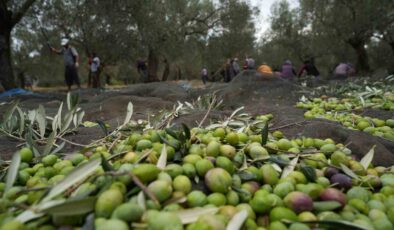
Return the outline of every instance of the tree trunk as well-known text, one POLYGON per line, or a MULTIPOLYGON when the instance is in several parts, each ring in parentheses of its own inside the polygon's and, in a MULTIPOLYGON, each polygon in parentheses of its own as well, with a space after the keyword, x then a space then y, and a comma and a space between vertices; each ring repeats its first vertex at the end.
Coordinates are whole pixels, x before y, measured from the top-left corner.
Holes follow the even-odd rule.
POLYGON ((166 58, 164 60, 165 68, 163 72, 162 79, 162 81, 167 81, 168 77, 170 73, 170 66, 166 58))
POLYGON ((356 52, 357 58, 357 60, 356 71, 360 73, 366 73, 370 72, 370 68, 369 63, 368 56, 367 52, 365 48, 365 42, 358 40, 354 41, 354 40, 350 41, 349 42, 349 43, 356 52))
POLYGON ((16 85, 14 77, 12 68, 11 55, 11 46, 10 42, 11 30, 4 28, 2 24, 1 26, 0 37, 0 84, 5 88, 3 89, 8 90, 16 87, 16 85))
POLYGON ((159 63, 157 55, 155 51, 151 48, 149 49, 148 60, 148 82, 152 82, 159 81, 157 75, 159 63))

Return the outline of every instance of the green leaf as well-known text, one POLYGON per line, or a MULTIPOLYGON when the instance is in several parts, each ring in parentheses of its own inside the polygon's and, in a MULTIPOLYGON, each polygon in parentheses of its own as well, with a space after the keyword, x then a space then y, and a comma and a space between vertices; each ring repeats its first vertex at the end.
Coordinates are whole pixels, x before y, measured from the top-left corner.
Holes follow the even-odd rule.
POLYGON ((37 108, 36 121, 37 121, 40 135, 41 138, 44 138, 45 134, 46 124, 46 115, 45 108, 41 105, 40 104, 38 110, 37 108))
POLYGON ((157 162, 157 168, 162 169, 160 170, 164 170, 166 166, 167 162, 167 155, 166 144, 164 144, 162 148, 162 150, 159 158, 157 162))
POLYGON ((244 181, 249 181, 254 180, 258 177, 255 174, 247 172, 248 171, 242 171, 238 173, 237 173, 241 180, 244 181))
POLYGON ((228 224, 226 228, 226 230, 239 230, 241 229, 243 224, 246 220, 248 216, 248 212, 245 210, 241 210, 243 211, 240 211, 234 215, 228 224))
POLYGON ((108 135, 108 131, 106 126, 104 122, 100 120, 96 120, 96 122, 99 126, 103 132, 104 134, 104 136, 107 136, 108 135))
POLYGON ((194 222, 202 215, 212 215, 216 213, 220 209, 216 208, 194 208, 192 209, 186 209, 174 212, 180 218, 182 222, 182 224, 189 224, 194 222))
POLYGON ((25 128, 25 115, 22 110, 18 107, 16 107, 19 117, 19 133, 18 131, 19 136, 22 136, 24 132, 25 128))
POLYGON ((6 191, 12 187, 15 182, 16 178, 17 178, 19 166, 21 161, 21 157, 19 153, 20 152, 15 152, 13 155, 10 166, 9 167, 7 171, 7 175, 6 179, 5 190, 6 191))
POLYGON ((32 150, 34 154, 35 157, 39 157, 41 155, 39 149, 39 148, 34 141, 32 135, 33 131, 32 133, 32 128, 33 127, 29 126, 25 136, 25 141, 26 139, 27 144, 32 150))
POLYGON ((332 211, 341 207, 342 205, 342 204, 336 201, 316 201, 314 202, 313 203, 313 208, 314 210, 319 212, 328 211, 332 211))
POLYGON ((96 159, 90 160, 90 161, 84 164, 82 164, 78 166, 73 170, 61 181, 57 184, 51 189, 46 197, 44 197, 43 201, 48 201, 67 190, 68 189, 73 186, 84 180, 96 171, 96 169, 100 166, 101 162, 101 161, 100 157, 96 159))
POLYGON ((137 196, 137 202, 140 207, 144 210, 146 210, 146 200, 145 195, 143 191, 140 191, 137 196))
POLYGON ((268 125, 268 120, 265 124, 263 129, 262 130, 262 134, 261 132, 262 138, 262 145, 266 145, 266 144, 268 140, 268 134, 269 130, 268 125))
POLYGON ((73 120, 73 111, 70 111, 67 113, 66 114, 63 121, 61 125, 62 129, 61 127, 61 133, 62 133, 68 129, 70 125, 73 120))
POLYGON ((178 133, 177 133, 173 130, 169 128, 165 128, 165 132, 176 139, 178 139, 178 133))
POLYGON ((181 125, 182 125, 185 135, 186 139, 189 140, 190 140, 191 136, 190 130, 188 126, 186 124, 182 123, 181 125))
POLYGON ((133 105, 130 101, 127 106, 127 113, 124 121, 122 125, 123 126, 130 122, 131 118, 133 114, 133 105))
POLYGON ((59 144, 57 148, 52 151, 53 154, 57 153, 63 149, 65 145, 65 142, 61 142, 63 143, 59 144))
POLYGON ((269 162, 270 161, 280 166, 281 167, 287 167, 285 166, 289 165, 290 161, 284 160, 284 159, 277 156, 272 156, 269 158, 269 162))
POLYGON ((44 213, 36 212, 32 211, 34 210, 26 210, 17 216, 16 219, 17 220, 23 223, 27 222, 34 219, 38 218, 44 215, 44 213))
POLYGON ((105 171, 114 171, 114 169, 111 164, 107 161, 103 155, 102 153, 101 155, 101 163, 104 170, 105 171))
POLYGON ((48 138, 47 137, 47 142, 44 148, 42 153, 44 156, 49 154, 50 153, 53 146, 55 142, 55 135, 56 135, 55 131, 52 131, 52 132, 48 138))
POLYGON ((347 175, 353 178, 358 180, 360 179, 358 175, 357 175, 349 168, 345 165, 344 164, 340 164, 342 171, 347 175))
POLYGON ((306 165, 302 164, 300 170, 301 168, 301 171, 305 176, 308 180, 308 181, 312 181, 312 182, 316 181, 317 177, 316 172, 314 168, 308 165, 306 165))
POLYGON ((176 149, 177 149, 177 146, 176 146, 169 141, 161 135, 159 134, 158 134, 161 140, 166 144, 176 149))
MULTIPOLYGON (((85 197, 87 198, 77 199, 72 199, 62 200, 62 202, 60 202, 54 205, 41 210, 42 212, 53 215, 60 215, 65 216, 76 215, 85 214, 94 210, 96 199, 96 197, 85 197)), ((50 201, 48 202, 52 202, 54 201, 50 201)))
POLYGON ((12 116, 19 103, 19 101, 16 101, 11 104, 11 105, 6 111, 3 116, 3 123, 7 122, 12 116))
POLYGON ((374 145, 365 156, 361 159, 360 163, 364 168, 366 171, 368 168, 368 167, 372 161, 374 156, 374 150, 376 146, 377 145, 374 145))
POLYGON ((299 158, 299 156, 296 156, 295 158, 291 160, 289 164, 283 169, 281 176, 281 178, 283 178, 287 177, 290 173, 294 171, 296 165, 297 165, 299 158))
POLYGON ((74 94, 68 93, 67 96, 67 104, 68 110, 72 110, 78 105, 79 101, 79 94, 74 94))

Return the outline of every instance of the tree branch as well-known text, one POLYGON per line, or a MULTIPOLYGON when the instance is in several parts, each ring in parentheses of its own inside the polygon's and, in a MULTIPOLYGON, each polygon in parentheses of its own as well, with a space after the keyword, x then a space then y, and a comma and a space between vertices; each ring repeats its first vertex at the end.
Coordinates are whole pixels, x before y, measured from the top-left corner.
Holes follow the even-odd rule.
POLYGON ((19 10, 18 11, 13 13, 12 22, 12 24, 13 26, 17 24, 22 18, 26 13, 31 6, 33 5, 36 0, 26 0, 19 10))

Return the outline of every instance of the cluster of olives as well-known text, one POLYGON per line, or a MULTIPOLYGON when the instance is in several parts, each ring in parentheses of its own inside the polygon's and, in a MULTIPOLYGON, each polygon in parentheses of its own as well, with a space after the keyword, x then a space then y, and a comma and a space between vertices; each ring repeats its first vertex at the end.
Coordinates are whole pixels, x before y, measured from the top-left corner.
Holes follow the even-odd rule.
POLYGON ((367 116, 360 116, 350 111, 353 109, 361 109, 361 106, 355 106, 346 99, 339 100, 335 98, 321 99, 323 98, 315 98, 311 101, 307 102, 298 102, 296 107, 306 109, 308 110, 304 114, 304 118, 322 118, 330 120, 339 122, 346 127, 350 129, 358 130, 366 132, 376 136, 382 137, 389 140, 394 141, 394 119, 390 119, 384 120, 376 118, 372 118, 367 116))
MULTIPOLYGON (((264 128, 247 128, 241 133, 225 126, 211 130, 200 128, 191 129, 187 139, 183 140, 169 130, 150 130, 140 133, 135 132, 120 140, 115 145, 99 146, 89 152, 77 153, 62 158, 52 154, 39 159, 33 157, 32 151, 28 148, 24 148, 19 151, 21 159, 16 182, 11 188, 5 191, 5 183, 0 181, 0 229, 81 229, 93 213, 96 230, 115 229, 119 230, 136 229, 186 229, 190 230, 209 229, 224 229, 239 212, 247 212, 247 217, 242 223, 242 229, 299 230, 318 228, 325 229, 324 221, 338 221, 368 229, 394 229, 394 176, 391 168, 377 167, 370 164, 367 168, 352 156, 351 150, 331 139, 302 138, 286 139, 281 131, 271 132, 265 141, 264 128), (90 197, 96 198, 93 210, 84 214, 70 215, 47 214, 24 224, 16 218, 26 207, 30 207, 44 198, 48 190, 33 189, 53 186, 65 179, 74 170, 97 158, 107 159, 97 170, 84 181, 74 186, 55 199, 74 199, 90 197), (184 220, 181 215, 184 210, 214 210, 208 214, 202 214, 191 223, 184 220), (163 153, 167 157, 164 167, 160 158, 163 153), (133 176, 144 186, 138 185, 133 176)), ((266 121, 273 117, 268 115, 257 118, 266 121)), ((180 129, 177 133, 186 132, 180 129)))

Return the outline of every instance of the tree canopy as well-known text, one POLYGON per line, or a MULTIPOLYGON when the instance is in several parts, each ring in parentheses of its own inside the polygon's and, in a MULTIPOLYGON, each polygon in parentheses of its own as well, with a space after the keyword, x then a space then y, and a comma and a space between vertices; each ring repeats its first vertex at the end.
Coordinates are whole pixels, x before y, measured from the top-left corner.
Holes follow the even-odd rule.
MULTIPOLYGON (((241 60, 247 56, 255 57, 257 63, 266 62, 274 67, 279 67, 285 59, 290 59, 297 65, 308 58, 313 57, 326 75, 339 62, 349 62, 354 64, 359 73, 368 73, 377 69, 391 69, 394 58, 394 4, 389 0, 376 1, 370 0, 299 0, 296 7, 285 0, 276 1, 271 9, 271 16, 268 22, 257 21, 259 9, 246 0, 132 0, 111 0, 27 0, 22 1, 0 0, 0 48, 1 54, 0 81, 5 88, 15 87, 14 76, 21 72, 37 76, 44 85, 58 84, 62 82, 62 59, 53 57, 46 43, 58 48, 61 37, 69 37, 84 61, 93 52, 97 53, 107 67, 106 74, 118 80, 139 81, 136 72, 135 64, 138 59, 147 60, 149 81, 173 79, 190 79, 198 77, 201 68, 206 67, 211 73, 219 70, 228 59, 237 57, 241 60), (270 23, 270 28, 260 37, 256 37, 256 27, 261 23, 270 23)), ((83 76, 87 70, 87 60, 80 69, 83 76)))

